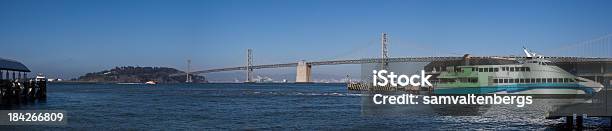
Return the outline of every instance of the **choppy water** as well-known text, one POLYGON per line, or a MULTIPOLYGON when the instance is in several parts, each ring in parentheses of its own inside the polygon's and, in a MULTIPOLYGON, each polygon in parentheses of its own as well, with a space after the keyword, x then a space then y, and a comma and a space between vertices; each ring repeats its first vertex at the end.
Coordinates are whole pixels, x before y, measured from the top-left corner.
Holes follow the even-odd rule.
MULTIPOLYGON (((3 126, 4 129, 25 129, 29 130, 62 129, 188 129, 261 129, 265 130, 274 129, 335 129, 415 129, 419 130, 440 129, 499 129, 506 130, 543 129, 557 129, 561 127, 564 120, 548 120, 541 116, 533 116, 528 112, 501 111, 492 115, 482 116, 456 116, 404 115, 395 117, 383 116, 363 116, 361 110, 361 95, 347 92, 344 84, 175 84, 141 85, 95 84, 52 84, 48 85, 48 100, 43 102, 24 104, 5 108, 20 110, 67 110, 68 125, 59 126, 3 126)), ((609 129, 609 118, 589 118, 584 121, 588 129, 609 129)))

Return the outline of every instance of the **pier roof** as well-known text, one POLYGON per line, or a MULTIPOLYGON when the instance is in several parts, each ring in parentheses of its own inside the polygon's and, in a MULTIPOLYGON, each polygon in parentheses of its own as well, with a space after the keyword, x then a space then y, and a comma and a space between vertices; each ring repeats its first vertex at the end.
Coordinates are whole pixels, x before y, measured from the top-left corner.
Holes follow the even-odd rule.
POLYGON ((0 58, 0 70, 20 71, 23 72, 31 72, 25 65, 17 61, 9 59, 0 58))

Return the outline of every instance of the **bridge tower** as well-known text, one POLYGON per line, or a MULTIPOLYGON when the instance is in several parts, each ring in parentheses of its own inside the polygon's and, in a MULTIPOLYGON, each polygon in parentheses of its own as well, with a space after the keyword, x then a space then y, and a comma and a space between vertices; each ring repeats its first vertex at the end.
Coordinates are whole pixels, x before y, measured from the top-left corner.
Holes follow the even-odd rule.
POLYGON ((381 51, 382 49, 381 54, 382 52, 381 57, 381 69, 387 69, 388 65, 388 56, 387 43, 388 45, 387 33, 383 32, 382 34, 381 41, 381 51))
POLYGON ((190 74, 191 70, 190 68, 191 66, 191 61, 189 58, 187 61, 187 66, 186 79, 186 83, 191 83, 192 82, 192 78, 190 74))
POLYGON ((253 55, 252 57, 252 49, 247 49, 247 58, 246 73, 247 71, 246 76, 246 81, 244 82, 254 82, 252 81, 253 69, 250 67, 254 66, 252 64, 253 55))

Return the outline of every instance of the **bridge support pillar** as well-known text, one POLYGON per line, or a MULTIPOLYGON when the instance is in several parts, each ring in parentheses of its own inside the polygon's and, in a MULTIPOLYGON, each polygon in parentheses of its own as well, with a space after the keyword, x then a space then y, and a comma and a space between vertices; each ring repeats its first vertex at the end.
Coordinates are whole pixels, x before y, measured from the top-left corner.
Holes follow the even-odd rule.
POLYGON ((311 82, 311 65, 310 65, 304 61, 299 61, 297 66, 296 73, 296 83, 307 83, 311 82))

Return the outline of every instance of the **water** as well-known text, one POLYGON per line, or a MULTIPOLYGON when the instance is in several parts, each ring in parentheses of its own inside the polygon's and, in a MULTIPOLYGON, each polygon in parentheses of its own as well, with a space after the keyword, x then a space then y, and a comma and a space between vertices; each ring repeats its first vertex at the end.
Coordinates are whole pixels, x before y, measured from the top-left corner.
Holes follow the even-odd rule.
MULTIPOLYGON (((504 130, 545 129, 557 129, 561 127, 564 119, 552 120, 545 119, 541 116, 530 116, 529 112, 502 111, 493 115, 481 116, 438 116, 411 114, 394 117, 384 116, 363 116, 361 110, 361 94, 350 93, 346 90, 344 84, 174 84, 140 85, 96 84, 62 84, 50 83, 48 87, 48 100, 43 102, 24 104, 5 108, 19 110, 66 110, 68 124, 59 126, 2 126, 3 129, 43 130, 52 129, 102 129, 106 130, 153 129, 257 129, 265 130, 290 129, 320 130, 350 129, 366 130, 371 129, 415 129, 419 130, 440 129, 500 129, 504 130)), ((609 129, 609 119, 601 118, 589 118, 584 121, 588 129, 609 129)))

